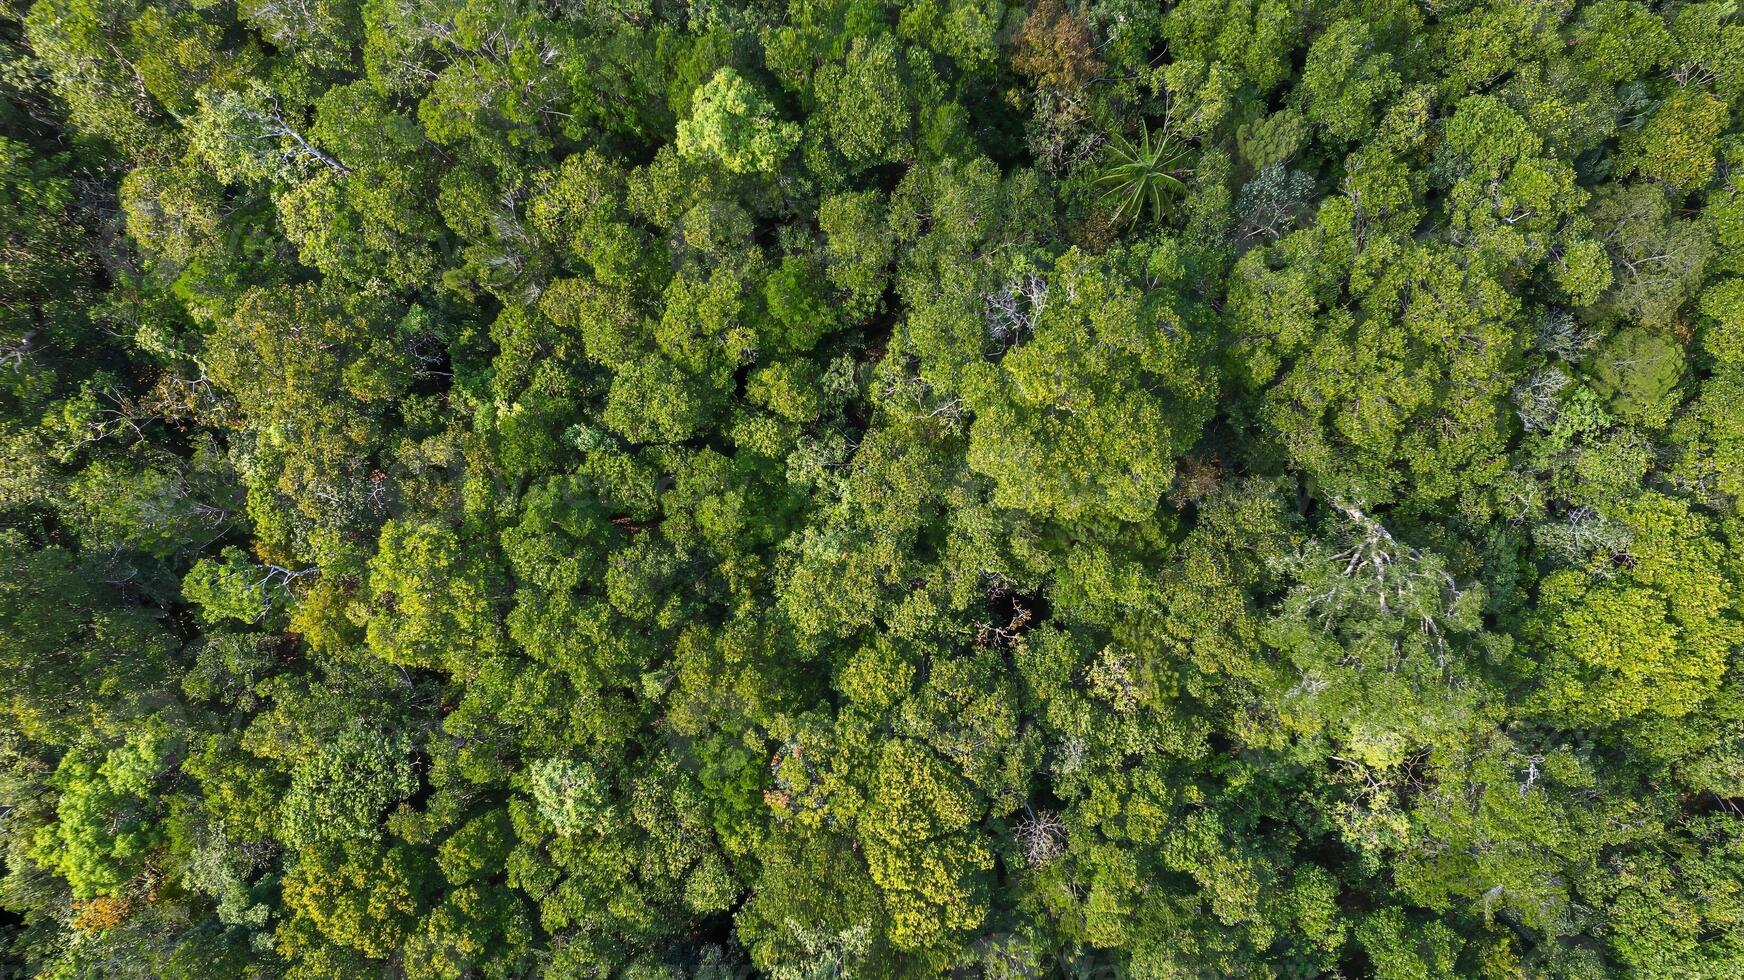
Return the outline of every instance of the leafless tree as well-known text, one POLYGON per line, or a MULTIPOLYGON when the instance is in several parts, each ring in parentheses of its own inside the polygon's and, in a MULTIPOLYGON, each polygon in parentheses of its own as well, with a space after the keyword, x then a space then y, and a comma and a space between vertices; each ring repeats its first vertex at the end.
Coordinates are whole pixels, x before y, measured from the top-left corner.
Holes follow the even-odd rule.
POLYGON ((1539 320, 1535 335, 1535 345, 1543 352, 1570 362, 1578 360, 1597 346, 1599 335, 1582 324, 1569 310, 1555 309, 1545 313, 1539 320))
POLYGON ((1602 515, 1590 507, 1576 507, 1563 514, 1561 518, 1538 526, 1534 531, 1534 540, 1547 552, 1570 563, 1582 562, 1592 555, 1601 553, 1613 556, 1626 555, 1632 542, 1632 535, 1626 526, 1602 515))
POLYGON ((1066 826, 1056 813, 1048 810, 1032 811, 1015 828, 1015 838, 1022 849, 1026 863, 1031 867, 1039 867, 1056 859, 1064 853, 1066 842, 1066 826))
POLYGON ((1048 282, 1038 273, 1031 270, 1012 279, 993 292, 984 296, 985 306, 983 315, 990 338, 1003 349, 1019 342, 1027 335, 1033 334, 1037 321, 1045 309, 1048 301, 1048 282))
POLYGON ((1555 423, 1559 415, 1560 407, 1559 396, 1573 382, 1564 372, 1555 367, 1548 367, 1535 372, 1517 385, 1512 394, 1518 416, 1528 432, 1541 432, 1549 430, 1555 423))

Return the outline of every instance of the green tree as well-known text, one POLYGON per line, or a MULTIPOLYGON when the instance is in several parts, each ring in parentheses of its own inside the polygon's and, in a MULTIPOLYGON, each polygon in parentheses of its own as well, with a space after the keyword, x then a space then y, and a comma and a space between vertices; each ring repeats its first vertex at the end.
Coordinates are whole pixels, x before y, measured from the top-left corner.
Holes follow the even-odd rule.
POLYGON ((1323 128, 1332 139, 1347 143, 1362 139, 1371 131, 1377 119, 1380 103, 1394 94, 1401 84, 1390 54, 1378 43, 1371 28, 1360 20, 1342 19, 1331 24, 1310 45, 1299 88, 1308 120, 1323 128))
POLYGON ((695 93, 691 117, 679 123, 676 144, 680 155, 690 160, 713 160, 734 173, 773 172, 798 143, 800 133, 797 124, 778 120, 766 96, 751 83, 731 68, 721 68, 695 93))
POLYGON ((1168 288, 1175 251, 1165 246, 1106 257, 1067 253, 1046 280, 1037 277, 1011 287, 1009 302, 997 295, 988 299, 988 332, 1004 331, 1013 347, 996 364, 981 371, 967 397, 975 415, 968 453, 969 465, 995 480, 997 503, 1067 520, 1111 517, 1134 522, 1148 518, 1173 480, 1176 457, 1190 447, 1204 418, 1211 387, 1203 374, 1184 318, 1168 288))
POLYGON ((148 727, 113 748, 83 747, 65 756, 48 783, 59 791, 55 822, 38 830, 31 854, 36 861, 64 876, 79 900, 118 895, 155 862, 159 851, 169 843, 162 789, 176 745, 172 735, 148 727))
POLYGON ((841 62, 828 64, 819 70, 814 85, 820 108, 820 119, 839 152, 855 167, 896 162, 910 155, 914 110, 907 77, 906 56, 892 34, 882 34, 873 39, 855 38, 841 62))

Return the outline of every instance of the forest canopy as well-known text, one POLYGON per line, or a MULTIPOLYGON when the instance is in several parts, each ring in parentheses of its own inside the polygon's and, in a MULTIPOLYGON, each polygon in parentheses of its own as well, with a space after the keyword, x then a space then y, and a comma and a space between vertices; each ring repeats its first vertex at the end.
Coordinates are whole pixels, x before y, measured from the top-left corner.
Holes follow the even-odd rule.
POLYGON ((1736 3, 1665 0, 0 0, 0 974, 52 978, 820 980, 857 977, 1734 978, 1744 975, 1744 24, 1736 3))

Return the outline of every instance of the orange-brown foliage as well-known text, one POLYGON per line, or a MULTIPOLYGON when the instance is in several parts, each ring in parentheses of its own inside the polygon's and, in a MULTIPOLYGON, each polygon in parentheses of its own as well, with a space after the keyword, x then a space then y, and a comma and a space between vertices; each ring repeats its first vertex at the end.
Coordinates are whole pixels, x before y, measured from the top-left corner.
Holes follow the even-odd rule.
POLYGON ((1016 48, 1012 63, 1015 71, 1032 79, 1039 88, 1066 90, 1080 87, 1101 73, 1102 66, 1094 51, 1092 33, 1084 18, 1063 0, 1037 0, 1016 36, 1016 48))

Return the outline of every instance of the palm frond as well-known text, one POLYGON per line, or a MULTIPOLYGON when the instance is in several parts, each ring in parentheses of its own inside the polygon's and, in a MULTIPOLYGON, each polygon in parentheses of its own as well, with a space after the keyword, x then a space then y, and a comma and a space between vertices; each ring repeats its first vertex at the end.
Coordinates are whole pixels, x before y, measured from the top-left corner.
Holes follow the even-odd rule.
POLYGON ((1142 123, 1138 142, 1117 134, 1105 146, 1108 164, 1092 185, 1103 188, 1103 199, 1113 204, 1116 220, 1125 223, 1134 222, 1148 207, 1153 221, 1163 219, 1169 199, 1185 190, 1184 178, 1193 172, 1187 166, 1192 152, 1168 126, 1155 133, 1142 123))

